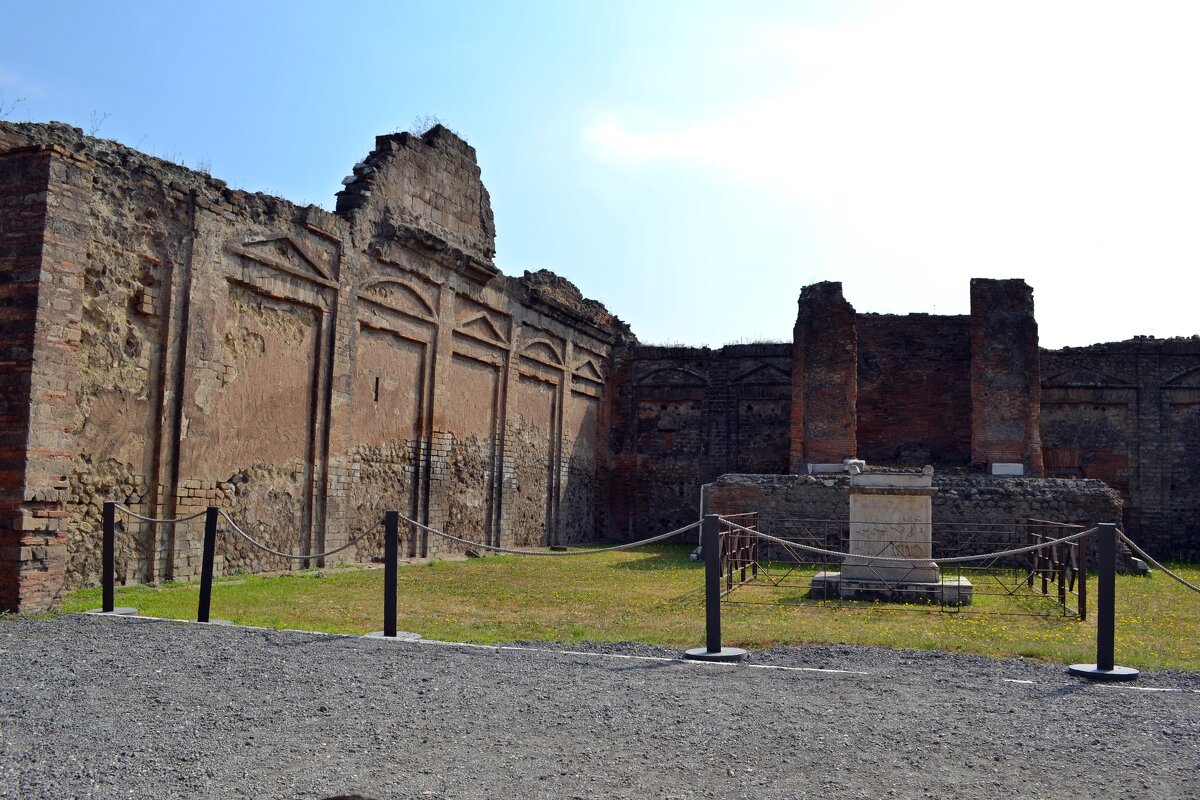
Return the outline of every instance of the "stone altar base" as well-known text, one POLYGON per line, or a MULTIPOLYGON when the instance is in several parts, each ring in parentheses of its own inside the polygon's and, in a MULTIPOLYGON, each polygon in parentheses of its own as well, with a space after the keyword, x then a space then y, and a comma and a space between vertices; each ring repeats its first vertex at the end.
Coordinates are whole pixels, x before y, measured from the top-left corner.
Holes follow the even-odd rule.
POLYGON ((872 599, 917 600, 948 605, 969 605, 973 598, 973 586, 967 578, 957 577, 936 579, 932 581, 913 580, 883 581, 876 578, 865 580, 846 577, 840 572, 825 571, 815 574, 811 584, 811 598, 816 599, 831 598, 868 600, 872 599))

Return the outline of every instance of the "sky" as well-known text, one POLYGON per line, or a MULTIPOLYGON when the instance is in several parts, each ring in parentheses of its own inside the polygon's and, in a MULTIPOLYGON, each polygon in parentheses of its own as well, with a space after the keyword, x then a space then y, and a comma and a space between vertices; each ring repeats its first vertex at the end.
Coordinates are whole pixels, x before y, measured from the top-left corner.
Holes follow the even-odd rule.
POLYGON ((375 137, 435 117, 475 146, 497 220, 497 265, 510 276, 545 267, 563 275, 631 325, 642 342, 701 345, 790 340, 800 288, 816 281, 837 280, 858 312, 967 314, 971 277, 1024 278, 1033 288, 1042 345, 1052 347, 1199 333, 1200 247, 1200 2, 911 1, 897 2, 664 2, 616 0, 524 2, 104 2, 6 4, 0 35, 0 119, 68 122, 89 132, 211 173, 232 186, 332 208, 342 179, 371 149, 375 137))

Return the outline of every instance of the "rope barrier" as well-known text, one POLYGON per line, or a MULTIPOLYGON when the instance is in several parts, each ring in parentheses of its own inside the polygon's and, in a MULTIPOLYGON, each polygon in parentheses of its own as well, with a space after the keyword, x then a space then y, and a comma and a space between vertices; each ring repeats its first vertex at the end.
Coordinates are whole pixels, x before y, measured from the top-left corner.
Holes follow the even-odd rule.
MULTIPOLYGON (((877 561, 891 563, 917 563, 930 561, 930 558, 917 558, 861 555, 815 547, 784 539, 738 525, 726 520, 726 524, 733 528, 758 536, 768 541, 821 555, 839 558, 851 556, 871 562, 877 561)), ((940 564, 965 563, 972 561, 980 561, 1022 554, 1076 541, 1094 532, 1094 528, 1068 536, 1033 545, 979 555, 941 558, 935 560, 940 564)))
POLYGON ((171 518, 156 518, 144 516, 133 511, 122 504, 116 503, 114 507, 137 519, 142 521, 154 523, 171 523, 186 522, 204 515, 207 511, 201 510, 193 514, 181 517, 171 518))
POLYGON ((302 555, 296 555, 276 550, 260 543, 240 528, 234 520, 222 509, 218 509, 219 513, 227 521, 234 531, 254 547, 269 554, 291 560, 299 561, 324 558, 347 549, 362 539, 377 528, 382 520, 378 521, 372 526, 350 540, 345 544, 337 548, 322 553, 302 555))
POLYGON ((1134 552, 1150 564, 1168 575, 1186 587, 1200 594, 1200 587, 1198 587, 1167 568, 1150 556, 1136 544, 1122 531, 1118 530, 1118 534, 1121 540, 1134 552))
POLYGON ((451 541, 495 552, 514 555, 541 556, 571 556, 588 555, 625 550, 658 542, 699 527, 702 523, 696 522, 669 532, 641 540, 609 547, 555 552, 549 551, 538 551, 507 548, 470 541, 424 525, 401 514, 400 519, 420 529, 451 541))

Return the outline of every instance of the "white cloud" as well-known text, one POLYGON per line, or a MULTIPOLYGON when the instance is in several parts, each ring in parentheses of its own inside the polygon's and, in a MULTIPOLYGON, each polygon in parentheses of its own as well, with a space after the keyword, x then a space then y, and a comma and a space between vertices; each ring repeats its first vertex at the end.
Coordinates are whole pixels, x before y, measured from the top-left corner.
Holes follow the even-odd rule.
POLYGON ((1038 292, 1042 329, 1051 344, 1128 336, 1135 332, 1190 333, 1200 329, 1185 298, 1200 287, 1200 107, 1193 99, 1200 68, 1200 4, 1011 3, 948 3, 888 4, 846 28, 794 28, 766 31, 752 54, 789 70, 786 90, 728 101, 726 112, 651 126, 621 108, 598 114, 582 135, 595 158, 630 168, 665 163, 722 175, 811 213, 841 242, 836 270, 851 268, 866 278, 856 297, 853 279, 846 282, 851 301, 870 310, 926 310, 931 297, 945 311, 965 309, 967 276, 1025 276, 1038 292), (1079 307, 1122 312, 1093 333, 1087 316, 1065 306, 1047 309, 1045 301, 1070 304, 1073 297, 1079 307), (742 146, 730 132, 761 131, 754 146, 742 146))

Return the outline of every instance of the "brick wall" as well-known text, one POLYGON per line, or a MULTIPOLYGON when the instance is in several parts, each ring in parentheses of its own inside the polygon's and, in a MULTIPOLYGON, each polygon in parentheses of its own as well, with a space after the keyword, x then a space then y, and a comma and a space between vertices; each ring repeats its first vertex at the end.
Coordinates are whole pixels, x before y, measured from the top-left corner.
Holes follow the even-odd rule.
POLYGON ((71 386, 76 378, 76 354, 80 346, 81 280, 80 271, 89 225, 86 197, 91 180, 91 164, 73 153, 56 146, 23 146, 0 137, 10 148, 0 153, 0 301, 3 305, 3 321, 0 325, 0 355, 4 368, 0 377, 0 529, 0 608, 22 611, 47 608, 57 603, 65 572, 66 539, 64 503, 71 456, 70 447, 77 409, 71 386))
POLYGON ((1042 475, 1043 465, 1039 429, 1040 399, 1040 374, 1037 324, 1034 318, 1032 289, 1022 280, 971 279, 971 462, 981 467, 994 462, 1022 463, 1031 475, 1042 475))
POLYGON ((842 296, 842 285, 837 282, 824 282, 804 287, 798 302, 799 310, 793 334, 793 344, 790 465, 792 472, 802 471, 806 463, 839 463, 842 459, 855 457, 857 448, 858 342, 855 310, 842 296))
POLYGON ((1200 338, 1160 340, 1145 337, 1123 342, 1042 351, 1041 428, 1048 474, 1074 474, 1105 481, 1126 497, 1126 522, 1131 536, 1157 557, 1200 558, 1200 413, 1200 338))
POLYGON ((732 345, 721 349, 639 346, 622 349, 616 355, 610 448, 612 467, 608 530, 614 535, 631 538, 687 524, 698 517, 700 486, 731 470, 773 473, 787 470, 789 424, 791 347, 787 344, 732 345))
MULTIPOLYGON (((612 347, 631 338, 627 327, 564 280, 546 272, 506 278, 491 263, 495 231, 473 150, 449 131, 381 137, 347 183, 336 214, 230 189, 222 182, 63 126, 0 123, 0 267, 8 276, 8 351, 14 365, 0 380, 7 412, 4 434, 11 467, 2 487, 8 523, 0 554, 0 595, 6 608, 50 607, 61 590, 98 581, 100 508, 113 498, 148 516, 181 516, 218 503, 267 546, 301 555, 334 547, 375 524, 388 508, 478 542, 531 544, 593 540, 601 527, 612 347)), ((199 574, 201 520, 159 527, 121 518, 116 569, 121 582, 190 579, 199 574)), ((291 565, 226 534, 218 538, 218 571, 280 569, 291 565)), ((463 549, 405 529, 405 552, 429 556, 463 549)), ((340 558, 369 559, 379 554, 379 529, 340 558)))
POLYGON ((859 457, 871 462, 913 465, 966 463, 969 459, 971 439, 970 318, 966 316, 900 315, 861 314, 857 315, 858 353, 857 444, 859 457))

